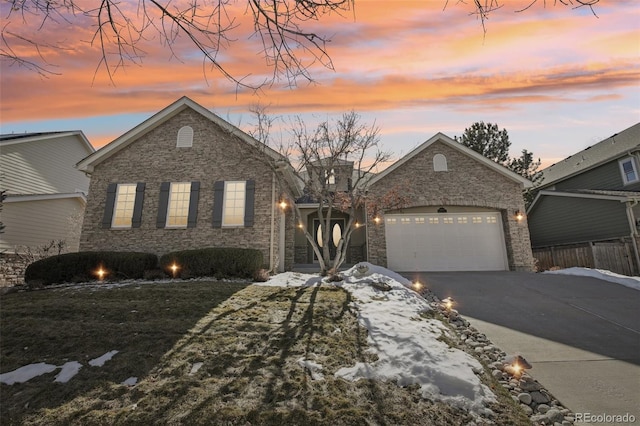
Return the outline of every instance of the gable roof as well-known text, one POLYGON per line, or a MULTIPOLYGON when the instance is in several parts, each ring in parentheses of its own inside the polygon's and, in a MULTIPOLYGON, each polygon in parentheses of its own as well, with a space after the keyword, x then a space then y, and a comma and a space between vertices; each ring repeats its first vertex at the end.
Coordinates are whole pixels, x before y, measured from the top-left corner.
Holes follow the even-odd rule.
POLYGON ((4 134, 0 135, 0 146, 6 146, 24 143, 28 143, 38 141, 61 138, 69 136, 75 136, 80 140, 83 147, 87 149, 87 152, 91 153, 95 152, 95 148, 91 144, 81 130, 74 130, 72 131, 39 132, 29 133, 18 133, 4 134))
POLYGON ((640 148, 640 122, 598 143, 570 156, 565 159, 542 170, 543 178, 541 188, 547 187, 560 181, 584 172, 610 161, 616 159, 625 155, 629 152, 640 148))
POLYGON ((438 133, 417 147, 393 164, 370 180, 369 185, 374 184, 397 169, 432 145, 436 142, 440 142, 445 144, 476 160, 487 167, 520 184, 525 188, 532 188, 532 182, 525 178, 469 148, 440 132, 438 133))
POLYGON ((187 109, 191 109, 205 117, 225 130, 251 145, 263 149, 264 153, 277 161, 287 161, 282 155, 221 118, 214 113, 185 96, 179 99, 162 110, 108 144, 76 164, 76 168, 89 173, 93 173, 94 167, 122 150, 139 138, 183 111, 187 109))

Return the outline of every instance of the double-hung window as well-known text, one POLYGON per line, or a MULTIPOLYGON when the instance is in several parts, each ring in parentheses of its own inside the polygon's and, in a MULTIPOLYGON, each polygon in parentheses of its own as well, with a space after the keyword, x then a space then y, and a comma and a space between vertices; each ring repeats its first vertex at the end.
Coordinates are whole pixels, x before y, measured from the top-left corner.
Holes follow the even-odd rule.
POLYGON ((624 185, 634 183, 639 181, 640 179, 637 168, 636 163, 633 157, 628 157, 619 161, 619 164, 622 175, 624 185))
POLYGON ((113 210, 113 215, 111 227, 114 228, 131 228, 135 202, 136 190, 136 184, 119 184, 116 191, 115 202, 113 210))
POLYGON ((102 223, 102 228, 121 229, 137 228, 141 226, 142 218, 142 214, 145 186, 143 181, 138 183, 112 183, 108 185, 105 203, 105 208, 102 223))
POLYGON ((223 218, 222 226, 244 226, 245 209, 246 187, 246 181, 226 181, 225 184, 224 195, 223 218))
POLYGON ((166 227, 187 227, 189 213, 189 209, 191 188, 191 182, 180 182, 178 183, 172 182, 170 186, 168 205, 167 210, 166 227))

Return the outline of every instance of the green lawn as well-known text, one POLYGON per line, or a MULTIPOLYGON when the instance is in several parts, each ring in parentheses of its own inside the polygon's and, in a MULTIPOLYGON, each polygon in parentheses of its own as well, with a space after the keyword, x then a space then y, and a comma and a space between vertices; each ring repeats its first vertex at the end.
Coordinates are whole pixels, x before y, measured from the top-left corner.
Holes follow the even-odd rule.
MULTIPOLYGON (((53 383, 56 372, 43 375, 21 384, 0 385, 1 423, 61 425, 124 424, 304 425, 323 424, 339 425, 378 424, 401 425, 438 425, 463 424, 471 420, 467 414, 447 405, 422 399, 416 388, 399 388, 395 384, 363 380, 353 383, 333 377, 334 371, 359 361, 371 361, 372 355, 366 351, 367 331, 359 326, 347 292, 336 287, 294 288, 263 287, 221 282, 190 282, 182 283, 132 285, 113 289, 66 288, 7 294, 0 298, 0 371, 4 373, 31 363, 44 362, 60 366, 68 361, 79 361, 84 367, 67 383, 53 383), (323 365, 324 380, 314 380, 298 362, 301 357, 323 365), (91 367, 86 362, 112 350, 120 351, 102 367, 91 367), (138 377, 138 384, 132 387, 120 384, 129 377, 138 377)), ((503 424, 529 424, 526 418, 513 404, 509 396, 501 394, 501 403, 493 407, 503 424)))

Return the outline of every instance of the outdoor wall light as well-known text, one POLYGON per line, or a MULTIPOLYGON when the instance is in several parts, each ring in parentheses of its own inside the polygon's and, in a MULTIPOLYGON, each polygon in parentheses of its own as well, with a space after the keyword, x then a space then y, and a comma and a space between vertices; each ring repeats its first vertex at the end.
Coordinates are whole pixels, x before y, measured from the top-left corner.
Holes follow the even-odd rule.
POLYGON ((280 208, 283 210, 285 210, 287 208, 287 204, 285 200, 282 200, 279 204, 280 208))
POLYGON ((303 229, 304 227, 302 223, 299 223, 298 226, 299 229, 303 229))
POLYGON ((518 222, 521 222, 524 218, 524 214, 519 210, 518 209, 515 213, 515 217, 518 222))
POLYGON ((373 221, 377 224, 379 224, 381 220, 381 219, 379 216, 375 216, 373 219, 373 221))
POLYGON ((417 291, 422 289, 423 285, 419 280, 415 280, 417 281, 413 282, 413 288, 417 291))

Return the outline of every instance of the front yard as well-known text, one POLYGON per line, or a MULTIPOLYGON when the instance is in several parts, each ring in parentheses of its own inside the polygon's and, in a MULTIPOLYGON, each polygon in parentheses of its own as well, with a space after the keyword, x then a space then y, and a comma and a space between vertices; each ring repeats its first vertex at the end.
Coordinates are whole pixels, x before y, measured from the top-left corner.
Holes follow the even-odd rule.
MULTIPOLYGON (((450 404, 423 398, 417 385, 400 387, 394 382, 366 379, 348 381, 333 375, 342 368, 375 361, 375 354, 368 351, 367 330, 359 325, 351 294, 344 289, 330 285, 294 288, 249 286, 240 283, 195 281, 154 284, 134 284, 120 287, 86 286, 7 294, 0 299, 1 372, 5 374, 30 364, 47 363, 58 367, 76 360, 81 366, 77 374, 64 383, 55 382, 59 369, 21 383, 1 384, 1 424, 250 424, 254 425, 311 424, 356 425, 360 424, 431 425, 465 424, 474 419, 467 411, 450 404), (112 351, 119 351, 100 367, 88 363, 112 351)), ((528 419, 499 387, 487 377, 485 382, 499 397, 492 407, 498 424, 529 424, 528 419)))

